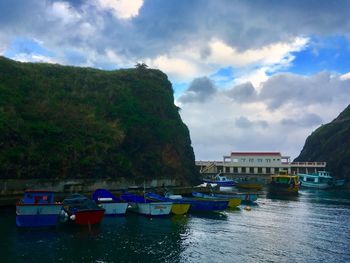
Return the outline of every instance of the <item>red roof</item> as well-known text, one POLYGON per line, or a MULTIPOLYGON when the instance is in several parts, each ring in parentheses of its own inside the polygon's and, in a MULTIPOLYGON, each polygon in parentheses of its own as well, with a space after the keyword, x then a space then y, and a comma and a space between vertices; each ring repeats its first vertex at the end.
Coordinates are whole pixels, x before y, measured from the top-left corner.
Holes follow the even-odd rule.
POLYGON ((248 155, 255 156, 269 156, 273 155, 277 156, 281 156, 281 153, 279 152, 231 152, 231 155, 239 155, 250 156, 248 155))

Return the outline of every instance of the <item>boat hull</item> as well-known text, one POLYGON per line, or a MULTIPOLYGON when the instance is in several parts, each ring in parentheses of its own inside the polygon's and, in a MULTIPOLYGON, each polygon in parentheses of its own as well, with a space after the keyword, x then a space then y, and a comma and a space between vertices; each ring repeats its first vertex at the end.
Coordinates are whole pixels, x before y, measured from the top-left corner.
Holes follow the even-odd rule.
POLYGON ((149 216, 164 216, 169 215, 172 208, 172 203, 170 202, 151 202, 149 203, 130 203, 130 207, 131 211, 144 215, 149 216))
POLYGON ((61 204, 55 204, 51 205, 16 205, 16 225, 19 227, 37 227, 56 226, 59 220, 59 216, 62 208, 61 204))
POLYGON ((105 215, 107 216, 124 215, 125 215, 128 204, 126 203, 99 203, 101 204, 97 204, 104 209, 105 209, 105 215))
POLYGON ((224 198, 237 198, 241 200, 241 203, 249 203, 256 202, 258 197, 259 196, 255 193, 237 193, 233 194, 214 194, 215 197, 224 198))
POLYGON ((241 203, 241 199, 237 198, 229 198, 228 207, 230 208, 234 208, 238 207, 241 203))
POLYGON ((263 186, 262 184, 252 183, 237 183, 236 186, 237 188, 248 189, 261 190, 263 186))
POLYGON ((78 211, 73 214, 75 216, 74 223, 78 225, 92 225, 100 223, 104 215, 104 210, 100 209, 102 210, 94 210, 78 211))
POLYGON ((190 205, 191 204, 179 204, 173 203, 171 211, 171 213, 177 215, 181 215, 185 214, 189 211, 190 205))
POLYGON ((291 185, 287 187, 275 185, 270 185, 269 188, 269 193, 272 194, 290 194, 290 195, 294 194, 298 194, 299 188, 300 190, 300 185, 291 185))
POLYGON ((302 187, 311 188, 321 189, 325 189, 332 188, 333 186, 327 183, 316 183, 304 182, 303 180, 302 185, 302 187))
POLYGON ((205 180, 204 178, 203 182, 209 184, 215 184, 219 186, 235 186, 235 182, 233 181, 221 181, 209 180, 205 180))
POLYGON ((191 206, 189 211, 194 212, 201 212, 218 211, 222 211, 228 208, 228 200, 226 201, 217 201, 212 200, 198 199, 197 198, 192 201, 190 201, 191 206))

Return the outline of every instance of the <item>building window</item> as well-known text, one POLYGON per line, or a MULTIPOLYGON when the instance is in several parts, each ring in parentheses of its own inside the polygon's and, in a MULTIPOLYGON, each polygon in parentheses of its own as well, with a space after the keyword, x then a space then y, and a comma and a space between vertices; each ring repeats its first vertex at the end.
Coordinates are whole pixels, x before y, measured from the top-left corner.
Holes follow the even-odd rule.
POLYGON ((249 168, 250 171, 248 171, 252 174, 254 174, 254 168, 252 167, 249 168))
POLYGON ((271 173, 271 170, 268 166, 266 169, 266 173, 269 174, 271 173))
POLYGON ((257 159, 257 162, 262 163, 262 159, 257 159))
POLYGON ((232 160, 232 162, 237 163, 240 161, 236 158, 232 160))
POLYGON ((242 173, 246 173, 246 168, 244 167, 242 167, 242 173))
POLYGON ((249 162, 254 162, 254 159, 249 159, 249 162))
POLYGON ((271 159, 266 159, 266 162, 269 163, 271 162, 271 159))
POLYGON ((247 159, 243 158, 240 160, 244 163, 246 160, 247 159))
POLYGON ((236 167, 233 168, 234 173, 238 173, 238 168, 236 167))
POLYGON ((262 174, 262 167, 258 167, 258 173, 261 174, 262 174))
POLYGON ((225 173, 230 173, 230 167, 225 167, 225 173))

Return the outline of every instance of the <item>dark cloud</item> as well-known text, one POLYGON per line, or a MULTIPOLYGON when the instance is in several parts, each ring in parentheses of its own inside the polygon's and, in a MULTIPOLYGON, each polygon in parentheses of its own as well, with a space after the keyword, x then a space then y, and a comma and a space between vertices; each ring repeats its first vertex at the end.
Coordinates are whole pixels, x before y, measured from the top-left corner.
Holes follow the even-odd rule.
POLYGON ((264 120, 252 121, 247 118, 243 116, 241 116, 235 120, 235 126, 236 126, 243 129, 249 129, 255 127, 259 127, 266 128, 268 127, 268 123, 265 121, 264 120))
POLYGON ((281 120, 281 124, 285 126, 291 126, 308 127, 312 127, 320 125, 323 122, 321 117, 319 115, 311 113, 305 113, 304 115, 294 118, 284 118, 281 120))
POLYGON ((269 78, 264 84, 259 95, 259 100, 265 102, 270 109, 273 110, 277 109, 288 103, 292 103, 296 106, 300 105, 319 104, 325 104, 329 103, 336 98, 342 97, 349 100, 350 98, 350 80, 340 80, 339 76, 333 76, 328 72, 323 72, 310 76, 302 76, 289 73, 278 74, 269 78))
POLYGON ((200 77, 202 78, 197 78, 192 81, 189 87, 179 99, 180 103, 202 102, 206 101, 209 97, 216 93, 216 88, 215 88, 213 83, 209 78, 205 77, 200 77))
POLYGON ((256 100, 257 98, 257 93, 255 89, 251 83, 249 82, 248 82, 236 86, 230 90, 226 92, 227 96, 238 102, 243 102, 241 103, 247 102, 251 102, 256 100))
MULTIPOLYGON (((174 46, 195 43, 199 43, 203 46, 212 38, 220 39, 241 50, 252 48, 259 48, 264 45, 276 42, 289 40, 293 37, 303 35, 329 35, 342 34, 350 38, 350 25, 349 21, 350 1, 328 1, 324 0, 318 1, 311 0, 307 1, 264 1, 212 0, 202 1, 196 0, 192 1, 182 0, 173 1, 155 0, 146 0, 140 10, 139 15, 128 21, 118 19, 109 12, 96 9, 92 1, 73 0, 64 2, 70 4, 71 11, 77 12, 81 16, 79 20, 67 24, 47 13, 54 2, 63 2, 51 0, 42 1, 32 0, 1 0, 0 5, 0 26, 2 33, 6 32, 9 39, 17 36, 34 38, 42 41, 55 52, 60 53, 72 47, 81 46, 95 50, 99 54, 108 48, 132 60, 147 57, 152 58, 170 51, 174 46), (84 27, 87 23, 96 29, 93 36, 84 36, 84 27)), ((200 53, 204 57, 210 54, 210 50, 205 48, 200 53)))

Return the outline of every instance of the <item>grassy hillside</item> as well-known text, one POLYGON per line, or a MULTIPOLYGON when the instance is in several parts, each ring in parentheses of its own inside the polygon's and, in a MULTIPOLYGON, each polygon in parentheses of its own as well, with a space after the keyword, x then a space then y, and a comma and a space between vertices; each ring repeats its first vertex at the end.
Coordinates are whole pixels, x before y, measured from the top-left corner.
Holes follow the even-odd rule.
POLYGON ((112 71, 104 71, 88 68, 81 68, 49 64, 21 63, 0 57, 0 178, 90 178, 107 177, 158 178, 162 177, 176 178, 182 181, 195 181, 198 175, 195 168, 194 156, 188 130, 179 116, 178 109, 174 104, 172 87, 165 74, 158 70, 148 69, 131 69, 112 71))
POLYGON ((350 178, 350 104, 337 118, 328 124, 321 126, 308 137, 300 154, 294 161, 327 161, 327 169, 331 171, 335 176, 341 177, 350 178))

